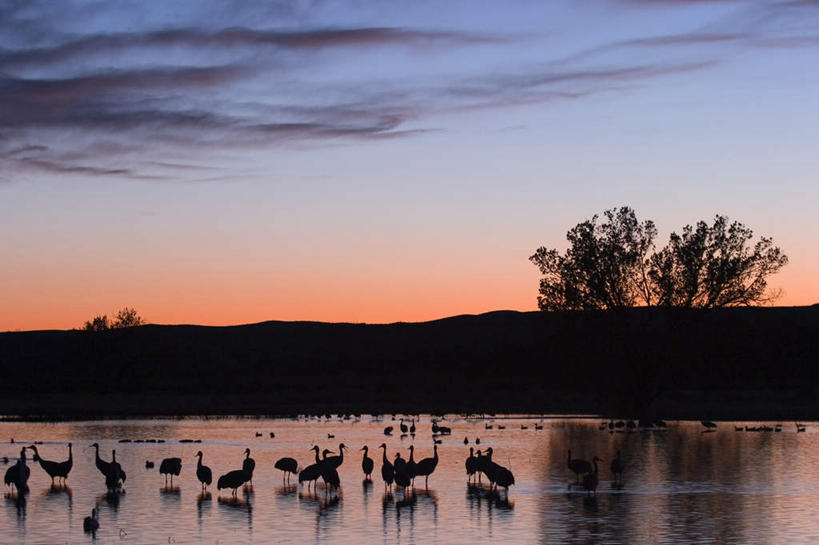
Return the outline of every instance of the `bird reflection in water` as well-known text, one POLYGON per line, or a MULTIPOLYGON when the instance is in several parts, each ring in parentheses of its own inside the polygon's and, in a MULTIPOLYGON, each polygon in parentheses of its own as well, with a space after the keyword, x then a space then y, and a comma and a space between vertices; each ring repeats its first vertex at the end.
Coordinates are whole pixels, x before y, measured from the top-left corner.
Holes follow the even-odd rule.
POLYGON ((25 518, 26 512, 26 508, 27 502, 25 494, 7 493, 5 497, 7 505, 13 505, 16 511, 17 517, 21 519, 25 518))
POLYGON ((197 516, 200 523, 202 518, 203 513, 206 507, 209 509, 212 504, 212 496, 210 492, 205 491, 198 494, 196 499, 197 503, 197 516))
POLYGON ((282 486, 275 489, 275 494, 279 496, 287 496, 295 494, 299 487, 295 484, 289 485, 291 484, 287 484, 282 486))
POLYGON ((119 508, 121 496, 124 495, 124 492, 114 491, 109 491, 104 494, 99 498, 98 502, 103 502, 109 505, 115 510, 119 508))
POLYGON ((58 484, 54 484, 43 490, 42 496, 46 497, 53 496, 64 496, 68 497, 70 501, 72 497, 72 492, 71 488, 66 485, 58 484))
POLYGON ((509 500, 508 492, 503 492, 493 489, 487 488, 479 484, 473 482, 467 484, 466 497, 469 502, 470 509, 480 509, 484 501, 489 509, 508 510, 514 509, 514 502, 509 500))

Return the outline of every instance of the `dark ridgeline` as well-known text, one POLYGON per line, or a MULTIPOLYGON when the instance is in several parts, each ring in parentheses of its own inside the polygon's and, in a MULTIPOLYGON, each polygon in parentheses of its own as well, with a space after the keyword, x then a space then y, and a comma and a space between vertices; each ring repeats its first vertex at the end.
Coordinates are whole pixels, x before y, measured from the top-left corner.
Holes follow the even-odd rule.
POLYGON ((703 419, 757 418, 800 419, 819 414, 819 402, 812 388, 819 379, 819 306, 810 307, 697 310, 642 308, 602 311, 552 312, 495 312, 477 316, 461 316, 426 323, 377 325, 275 322, 233 327, 147 326, 98 332, 54 331, 0 333, 0 363, 6 372, 0 410, 4 414, 62 416, 225 413, 288 414, 321 410, 329 412, 580 412, 642 417, 652 412, 663 417, 703 419), (427 377, 422 388, 407 397, 405 379, 390 370, 411 366, 417 376, 427 377))

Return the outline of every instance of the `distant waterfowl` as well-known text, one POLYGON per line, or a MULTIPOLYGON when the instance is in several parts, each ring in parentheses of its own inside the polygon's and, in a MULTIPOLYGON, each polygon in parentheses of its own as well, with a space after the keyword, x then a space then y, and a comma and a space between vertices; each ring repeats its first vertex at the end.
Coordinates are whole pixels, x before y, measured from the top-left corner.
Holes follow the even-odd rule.
POLYGON ((173 477, 180 475, 182 464, 181 458, 175 457, 163 459, 160 464, 159 471, 160 474, 164 475, 165 479, 165 485, 168 486, 168 476, 170 476, 171 486, 173 486, 173 477))
POLYGON ((576 476, 578 485, 580 482, 580 476, 583 474, 592 472, 592 465, 587 461, 582 459, 572 458, 571 454, 571 450, 569 448, 568 453, 568 460, 567 464, 569 468, 576 476))
POLYGON ((198 451, 195 457, 197 457, 197 466, 196 473, 197 477, 201 484, 201 487, 203 491, 212 483, 212 473, 211 469, 207 466, 203 465, 202 460, 203 455, 202 451, 198 451))
POLYGON ((437 445, 433 445, 433 457, 424 458, 418 462, 415 471, 417 476, 425 476, 425 487, 428 487, 428 478, 435 470, 439 460, 437 450, 437 445))
POLYGON ((618 449, 616 457, 611 462, 610 466, 610 470, 615 479, 615 483, 619 483, 622 479, 623 466, 621 456, 621 451, 618 449))
POLYGON ((253 474, 255 467, 255 460, 252 458, 250 458, 250 449, 246 447, 245 453, 246 457, 242 465, 242 469, 247 473, 248 477, 247 481, 249 481, 252 487, 252 480, 253 474))
POLYGON ((393 426, 386 426, 383 431, 384 435, 391 435, 393 431, 393 426))
POLYGON ((39 463, 42 468, 51 478, 51 483, 54 487, 54 478, 63 478, 63 485, 65 480, 73 465, 73 459, 71 450, 71 445, 69 442, 69 460, 62 462, 58 462, 42 459, 39 455, 38 448, 34 445, 29 446, 28 448, 34 451, 33 460, 39 463))
POLYGON ((372 458, 368 457, 368 447, 364 445, 361 450, 364 452, 362 460, 362 470, 367 480, 371 480, 371 474, 374 468, 374 462, 372 458))
POLYGON ((281 470, 283 473, 283 481, 287 478, 287 482, 289 482, 290 474, 298 474, 298 465, 297 461, 293 458, 288 457, 284 457, 277 460, 274 465, 274 468, 281 470))
POLYGON ((543 425, 541 424, 535 424, 535 430, 543 430, 543 425))
POLYGON ((96 532, 99 528, 99 522, 97 518, 98 512, 96 508, 93 508, 91 514, 91 515, 84 518, 83 523, 83 530, 86 532, 96 532))
POLYGON ((30 468, 27 466, 25 452, 26 447, 22 447, 17 463, 8 468, 4 477, 4 482, 6 486, 14 486, 18 495, 19 496, 27 492, 28 490, 27 482, 30 476, 30 468))
POLYGON ((795 423, 797 431, 798 432, 805 432, 806 430, 806 426, 797 422, 795 423))
POLYGON ((464 445, 468 445, 469 443, 469 441, 467 437, 465 437, 463 441, 464 445))
POLYGON ((481 442, 480 438, 476 438, 475 440, 475 444, 480 446, 481 442))
POLYGON ((505 430, 506 428, 506 426, 502 425, 498 425, 498 429, 501 430, 505 430))
POLYGON ((593 459, 594 470, 583 476, 583 485, 584 489, 588 492, 592 492, 596 494, 596 489, 599 483, 598 470, 597 462, 602 460, 595 456, 593 459))
POLYGON ((269 434, 269 438, 273 439, 274 437, 275 439, 275 434, 274 432, 270 432, 269 434))
POLYGON ((255 437, 261 437, 264 435, 260 432, 256 432, 255 435, 255 437))
POLYGON ((491 424, 485 424, 485 429, 487 430, 491 430, 493 429, 493 425, 491 424))
POLYGON ((335 437, 335 435, 330 433, 328 433, 327 436, 328 439, 334 439, 335 437))
POLYGON ((717 427, 717 425, 715 422, 706 420, 702 420, 701 423, 708 431, 715 431, 717 427))
POLYGON ((387 489, 391 491, 394 480, 394 468, 393 464, 389 461, 386 452, 386 445, 387 444, 383 443, 378 447, 383 449, 382 462, 381 475, 387 489))
POLYGON ((151 469, 155 467, 154 461, 146 460, 145 464, 145 468, 147 469, 151 469))

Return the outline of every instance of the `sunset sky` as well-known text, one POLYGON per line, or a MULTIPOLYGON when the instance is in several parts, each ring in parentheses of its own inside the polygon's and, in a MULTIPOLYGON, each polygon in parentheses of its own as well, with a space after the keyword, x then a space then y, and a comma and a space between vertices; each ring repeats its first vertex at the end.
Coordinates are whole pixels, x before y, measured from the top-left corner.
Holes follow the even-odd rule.
POLYGON ((775 240, 791 261, 770 283, 785 292, 778 305, 819 303, 819 1, 645 0, 449 2, 327 1, 0 1, 0 331, 78 327, 89 317, 130 305, 151 323, 237 324, 275 319, 368 322, 414 321, 501 309, 535 310, 539 272, 527 259, 540 244, 564 249, 566 230, 604 209, 627 204, 659 226, 661 246, 673 229, 722 213, 775 240))

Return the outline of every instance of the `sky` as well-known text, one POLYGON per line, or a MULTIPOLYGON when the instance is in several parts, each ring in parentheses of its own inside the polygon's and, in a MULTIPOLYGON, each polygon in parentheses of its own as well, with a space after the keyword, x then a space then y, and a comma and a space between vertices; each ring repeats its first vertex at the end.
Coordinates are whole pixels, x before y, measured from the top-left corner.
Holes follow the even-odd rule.
POLYGON ((536 310, 538 271, 527 259, 539 245, 566 249, 565 233, 574 225, 606 209, 627 205, 659 227, 658 245, 684 226, 722 213, 775 240, 791 261, 769 284, 783 291, 779 306, 819 303, 819 239, 817 225, 819 154, 819 0, 643 0, 450 2, 189 0, 163 1, 0 0, 0 331, 80 327, 90 317, 133 306, 148 322, 222 325, 274 320, 369 322, 418 321, 501 309, 536 310))

